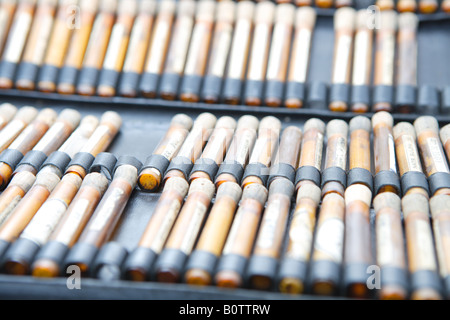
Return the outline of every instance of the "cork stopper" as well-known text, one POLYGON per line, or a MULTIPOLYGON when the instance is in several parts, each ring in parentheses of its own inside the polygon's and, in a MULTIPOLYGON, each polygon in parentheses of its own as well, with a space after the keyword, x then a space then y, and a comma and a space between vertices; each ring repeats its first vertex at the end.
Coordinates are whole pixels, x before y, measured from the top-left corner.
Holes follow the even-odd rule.
POLYGON ((115 14, 118 6, 118 0, 100 0, 99 11, 106 13, 113 14, 115 14))
POLYGON ((442 194, 441 195, 437 195, 432 197, 430 200, 429 205, 430 205, 430 209, 433 219, 436 219, 440 214, 445 213, 450 213, 450 195, 442 194))
POLYGON ((90 136, 95 130, 97 127, 99 123, 99 122, 98 118, 92 115, 88 115, 84 117, 83 117, 77 130, 79 129, 84 131, 86 136, 90 136))
POLYGON ((345 195, 345 204, 347 205, 353 202, 354 201, 361 201, 365 203, 366 205, 370 207, 372 199, 372 194, 370 190, 367 186, 360 184, 354 184, 346 188, 345 195))
POLYGON ((182 127, 189 131, 192 128, 193 122, 192 118, 188 116, 185 114, 178 114, 174 116, 171 121, 171 125, 174 125, 182 127))
POLYGON ((409 135, 416 139, 416 134, 413 125, 407 122, 401 122, 399 123, 393 127, 393 133, 394 139, 396 139, 402 135, 409 135))
POLYGON ((275 9, 275 4, 269 1, 262 1, 264 2, 260 2, 256 5, 255 12, 255 23, 265 23, 272 24, 274 19, 275 9))
POLYGON ((332 192, 334 193, 328 193, 323 197, 322 202, 323 203, 327 201, 335 201, 339 202, 344 203, 344 198, 340 195, 336 193, 332 192))
POLYGON ((289 25, 293 25, 294 22, 295 10, 296 7, 292 4, 284 3, 276 6, 275 19, 274 23, 284 23, 289 25))
MULTIPOLYGON (((136 15, 138 7, 138 1, 136 0, 119 0, 119 3, 117 7, 117 14, 120 15, 130 15, 132 16, 136 15)), ((166 0, 167 1, 163 1, 163 3, 168 1, 166 0)))
POLYGON ((211 0, 201 0, 203 1, 199 1, 197 5, 196 20, 200 20, 205 21, 214 22, 215 10, 216 6, 216 2, 211 0))
POLYGON ((35 108, 30 106, 27 106, 20 108, 13 119, 14 120, 19 120, 27 124, 31 122, 37 116, 38 112, 39 111, 35 108))
POLYGON ((322 135, 325 131, 325 124, 322 120, 315 118, 311 118, 305 122, 303 130, 305 132, 311 129, 315 129, 322 133, 322 135))
POLYGON ((98 11, 99 5, 99 0, 81 0, 80 3, 80 7, 81 11, 90 12, 88 13, 94 14, 98 11))
POLYGON ((83 180, 79 175, 75 174, 67 174, 62 177, 61 182, 69 183, 73 184, 76 188, 80 188, 81 185, 83 180))
POLYGON ((58 115, 57 114, 54 110, 49 108, 45 108, 40 111, 36 118, 36 121, 45 123, 47 126, 51 126, 56 120, 58 115))
POLYGON ((416 133, 417 136, 421 135, 422 132, 427 131, 433 131, 437 136, 439 133, 439 125, 436 119, 432 116, 421 116, 414 121, 414 126, 416 133))
POLYGON ((240 1, 237 5, 237 15, 236 19, 253 20, 254 16, 255 8, 255 4, 251 1, 240 1))
POLYGON ((416 30, 418 26, 419 22, 418 18, 416 14, 411 12, 406 12, 399 14, 398 19, 399 30, 400 29, 409 29, 416 30))
POLYGON ((225 128, 234 130, 236 127, 236 120, 229 116, 223 116, 219 118, 216 124, 215 128, 225 128))
POLYGON ((317 186, 313 184, 305 184, 305 185, 301 187, 298 191, 296 200, 298 204, 303 198, 308 198, 314 201, 315 204, 318 205, 321 199, 321 189, 317 186))
POLYGON ((399 196, 394 193, 390 192, 382 192, 375 197, 373 201, 374 209, 376 213, 385 208, 391 208, 398 212, 402 211, 401 210, 401 200, 399 196))
POLYGON ((375 113, 372 118, 372 128, 375 128, 378 124, 382 123, 386 124, 389 128, 392 128, 394 121, 392 115, 389 113, 384 111, 380 111, 380 112, 375 113))
POLYGON ((402 209, 405 219, 411 213, 416 212, 420 212, 425 214, 428 215, 429 211, 429 207, 427 198, 424 196, 420 194, 410 194, 403 197, 401 202, 402 204, 402 209))
POLYGON ((295 23, 296 27, 304 27, 310 29, 314 29, 314 28, 316 21, 316 11, 311 7, 310 7, 304 6, 306 7, 301 7, 297 9, 296 14, 295 23))
POLYGON ((278 194, 280 193, 285 195, 289 197, 289 198, 292 197, 295 187, 293 183, 290 180, 281 178, 283 179, 276 179, 271 182, 269 190, 269 197, 274 194, 278 194))
POLYGON ((244 188, 242 196, 242 201, 246 199, 252 199, 258 201, 263 207, 267 199, 268 195, 268 191, 265 186, 258 184, 255 183, 248 185, 244 188))
POLYGON ((215 191, 215 187, 213 182, 212 182, 208 179, 200 178, 196 178, 198 179, 193 180, 190 185, 188 195, 192 194, 196 192, 202 192, 206 194, 211 200, 214 195, 215 191))
POLYGON ((217 119, 213 114, 209 113, 201 113, 196 119, 193 126, 194 128, 196 127, 200 127, 208 129, 212 129, 215 126, 217 119))
POLYGON ((443 144, 445 144, 450 138, 450 124, 448 124, 441 128, 440 133, 440 137, 443 144))
POLYGON ((237 130, 242 129, 249 129, 257 131, 259 125, 259 121, 255 116, 249 115, 245 115, 240 117, 237 123, 237 130))
POLYGON ((326 128, 326 134, 328 138, 336 134, 342 135, 346 138, 348 135, 348 125, 345 121, 337 119, 336 119, 329 121, 326 128))
POLYGON ((192 0, 183 0, 178 3, 177 14, 180 15, 192 17, 194 16, 196 9, 196 1, 192 0))
POLYGON ((121 126, 122 124, 122 120, 119 114, 113 111, 107 111, 102 115, 100 124, 104 123, 108 123, 110 124, 118 130, 121 126))
POLYGON ((232 1, 222 1, 217 4, 216 15, 216 22, 234 23, 236 14, 236 6, 234 2, 232 1))
POLYGON ((14 117, 17 112, 17 107, 9 103, 4 103, 0 105, 0 116, 2 117, 5 122, 9 122, 14 117))
POLYGON ((36 176, 30 172, 26 171, 24 171, 14 175, 9 185, 12 186, 16 186, 22 189, 23 191, 28 192, 36 180, 36 176))
POLYGON ((368 28, 368 24, 367 22, 369 21, 371 13, 366 9, 361 9, 357 11, 356 16, 356 28, 359 29, 370 29, 368 28))
POLYGON ((174 191, 182 197, 184 198, 189 190, 189 186, 188 182, 184 179, 179 177, 172 177, 166 181, 164 187, 163 192, 174 191))
POLYGON ((350 133, 351 133, 356 130, 363 130, 369 132, 371 131, 371 122, 368 117, 362 116, 356 116, 351 119, 349 123, 349 129, 350 133))
POLYGON ((272 116, 266 116, 268 117, 264 117, 260 122, 258 131, 260 135, 262 131, 267 130, 280 131, 281 129, 281 121, 278 119, 272 116))
POLYGON ((150 15, 154 15, 156 11, 156 0, 141 0, 139 4, 139 9, 138 9, 140 13, 148 14, 150 15))
POLYGON ((83 186, 88 186, 93 187, 98 190, 100 194, 104 194, 104 193, 108 187, 109 183, 109 182, 105 175, 102 174, 97 172, 92 172, 85 177, 82 183, 81 188, 85 187, 83 186))
POLYGON ((389 10, 385 11, 381 11, 380 14, 380 30, 395 31, 397 28, 397 16, 398 16, 396 12, 392 10, 389 10))
POLYGON ((348 30, 353 31, 355 27, 355 23, 356 13, 355 9, 354 9, 350 7, 343 7, 338 9, 337 9, 334 16, 334 29, 337 30, 348 30))
POLYGON ((77 127, 80 123, 81 119, 81 115, 77 110, 73 109, 64 109, 59 115, 57 120, 59 120, 63 121, 67 123, 73 128, 77 127))
POLYGON ((56 186, 60 181, 60 177, 56 174, 55 173, 46 171, 47 172, 42 172, 42 174, 38 173, 36 177, 35 185, 39 185, 44 187, 49 191, 51 192, 56 186))
POLYGON ((238 203, 241 198, 242 194, 242 190, 240 186, 236 183, 232 182, 223 182, 219 187, 217 192, 216 199, 226 196, 230 197, 232 198, 234 202, 238 203))
POLYGON ((174 14, 176 9, 176 1, 174 0, 165 0, 159 2, 158 11, 158 15, 159 13, 166 14, 174 14))

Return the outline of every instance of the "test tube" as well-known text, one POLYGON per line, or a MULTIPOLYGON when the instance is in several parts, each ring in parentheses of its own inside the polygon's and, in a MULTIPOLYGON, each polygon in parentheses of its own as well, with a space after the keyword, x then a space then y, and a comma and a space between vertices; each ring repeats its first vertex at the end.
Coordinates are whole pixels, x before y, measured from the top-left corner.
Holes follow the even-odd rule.
POLYGON ((238 121, 235 133, 232 141, 229 147, 225 158, 219 169, 215 178, 216 189, 223 183, 228 181, 238 183, 240 183, 246 166, 249 160, 250 155, 256 140, 257 132, 259 121, 256 117, 249 115, 243 115, 238 121))
POLYGON ((429 188, 427 179, 423 171, 419 154, 416 142, 416 134, 413 125, 407 122, 400 122, 392 128, 395 141, 396 157, 401 178, 402 194, 406 195, 410 193, 419 193, 428 198, 429 196, 429 188))
POLYGON ((237 183, 231 182, 224 182, 218 188, 215 200, 201 233, 194 251, 191 254, 186 265, 186 270, 184 278, 186 283, 196 285, 211 285, 213 281, 213 276, 217 262, 223 249, 230 228, 242 193, 241 187, 237 183))
POLYGON ((180 100, 187 102, 198 102, 200 89, 206 66, 206 65, 214 23, 216 5, 215 1, 206 0, 198 2, 197 9, 195 19, 195 24, 193 28, 191 40, 184 70, 184 73, 180 89, 180 100))
POLYGON ((380 299, 394 299, 403 300, 408 297, 408 284, 406 261, 404 248, 405 247, 401 211, 401 200, 399 196, 391 192, 382 192, 375 197, 373 203, 375 211, 376 255, 377 264, 381 269, 380 273, 381 277, 380 283, 381 289, 379 293, 380 299))
POLYGON ((281 4, 276 7, 276 10, 274 20, 274 26, 267 67, 264 103, 270 107, 278 107, 282 105, 284 88, 285 84, 289 60, 289 57, 295 12, 295 7, 291 4, 281 4))
POLYGON ((0 14, 5 18, 1 21, 0 28, 0 55, 2 54, 6 40, 8 36, 11 25, 17 5, 18 1, 16 0, 3 0, 0 4, 0 14))
POLYGON ((348 7, 337 9, 334 18, 334 23, 335 37, 332 75, 329 110, 333 111, 344 112, 348 110, 349 94, 349 87, 351 80, 352 54, 354 43, 354 35, 356 15, 355 9, 348 7))
POLYGON ((445 285, 446 297, 448 298, 450 294, 450 272, 449 239, 448 232, 449 228, 450 206, 450 195, 438 195, 431 198, 429 204, 432 217, 432 222, 435 238, 435 245, 437 254, 440 273, 445 285))
POLYGON ((448 161, 450 162, 450 124, 448 124, 441 128, 440 132, 440 136, 442 144, 446 153, 448 161))
POLYGON ((18 89, 25 90, 33 90, 35 87, 35 82, 40 68, 44 60, 48 43, 54 22, 55 14, 58 4, 58 0, 39 0, 37 3, 37 7, 35 15, 30 31, 29 37, 25 46, 23 56, 18 66, 17 75, 15 79, 15 85, 18 89))
POLYGON ((258 130, 258 136, 253 149, 248 163, 245 169, 241 184, 242 188, 244 188, 248 185, 255 183, 259 184, 266 185, 269 174, 269 169, 278 147, 281 128, 281 123, 276 117, 268 116, 263 118, 260 122, 258 130))
POLYGON ((270 186, 267 204, 263 215, 253 251, 247 269, 247 275, 250 287, 254 289, 265 290, 271 289, 275 282, 274 279, 285 231, 287 220, 290 210, 292 196, 294 192, 294 186, 292 182, 287 179, 280 178, 273 181, 270 186))
POLYGON ((150 42, 152 32, 154 25, 154 17, 156 10, 156 0, 145 0, 139 2, 138 12, 134 22, 133 28, 130 35, 130 39, 123 67, 123 71, 119 83, 118 94, 126 97, 135 97, 138 93, 139 80, 144 69, 146 56, 150 42))
POLYGON ((417 144, 418 144, 423 166, 428 179, 431 195, 442 194, 450 194, 450 175, 443 148, 439 138, 439 125, 435 117, 429 116, 423 116, 418 118, 413 122, 417 137, 417 144))
POLYGON ((173 33, 163 74, 161 78, 159 91, 162 99, 169 100, 173 100, 177 97, 180 80, 182 77, 185 66, 193 28, 194 24, 194 16, 196 9, 197 1, 191 0, 185 0, 178 3, 177 18, 174 25, 173 33))
POLYGON ((356 29, 354 43, 352 82, 351 107, 351 111, 361 113, 369 112, 370 100, 370 88, 372 65, 373 30, 368 27, 369 15, 367 9, 362 9, 357 12, 356 19, 356 29))
POLYGON ((76 90, 75 91, 76 80, 82 66, 84 56, 86 51, 93 26, 99 6, 100 0, 80 0, 79 17, 82 22, 78 29, 73 30, 73 34, 71 38, 63 64, 59 73, 57 84, 57 92, 61 94, 74 94, 76 90))
POLYGON ((398 33, 397 38, 398 48, 396 80, 396 107, 399 112, 405 113, 409 113, 415 110, 416 100, 417 74, 417 35, 418 19, 415 13, 403 13, 398 15, 398 33))
POLYGON ((273 22, 275 11, 275 5, 269 1, 262 1, 255 6, 255 19, 253 36, 248 64, 244 95, 245 105, 258 106, 262 105, 263 88, 266 74, 271 40, 273 22))
POLYGON ((37 90, 44 92, 52 92, 56 91, 56 84, 59 71, 63 64, 66 55, 73 29, 76 29, 76 23, 82 23, 78 21, 68 23, 68 12, 76 15, 78 0, 59 0, 59 6, 52 29, 48 44, 39 73, 37 84, 37 90))
POLYGON ((72 248, 66 257, 64 264, 66 267, 70 265, 77 265, 83 275, 87 275, 93 272, 95 274, 97 270, 93 270, 93 265, 95 257, 99 249, 107 242, 115 228, 136 185, 139 168, 142 164, 134 157, 123 156, 118 159, 114 172, 114 176, 109 186, 84 229, 77 242, 72 248))
POLYGON ((411 294, 410 298, 414 300, 440 300, 442 287, 438 273, 438 269, 433 241, 432 229, 430 223, 430 219, 429 206, 427 198, 418 194, 410 194, 402 197, 402 209, 404 217, 408 263, 410 275, 411 287, 411 294))
POLYGON ((219 100, 222 87, 222 80, 225 74, 225 70, 227 63, 233 36, 234 25, 236 13, 236 4, 231 1, 222 1, 217 4, 216 17, 215 16, 216 21, 213 34, 207 69, 205 75, 204 84, 201 90, 201 100, 202 100, 208 103, 217 103, 219 100))
POLYGON ((139 90, 144 97, 150 98, 154 98, 156 97, 159 78, 163 70, 169 44, 176 7, 176 2, 171 0, 169 1, 163 1, 159 3, 158 13, 154 25, 152 39, 148 49, 147 58, 145 64, 144 72, 140 81, 139 90))
POLYGON ((139 173, 138 182, 139 187, 143 190, 150 191, 154 191, 158 189, 162 181, 165 172, 171 161, 176 155, 186 138, 193 124, 192 118, 184 114, 176 114, 171 121, 170 126, 162 139, 152 153, 152 154, 145 162, 139 173))
POLYGON ((102 67, 105 57, 116 17, 116 13, 118 6, 118 0, 100 0, 99 11, 95 19, 87 47, 85 53, 79 75, 76 88, 76 92, 81 95, 94 95, 98 79, 98 76, 102 67))
POLYGON ((108 46, 103 63, 101 71, 99 75, 99 80, 97 90, 97 95, 105 97, 110 97, 114 96, 116 92, 116 88, 120 74, 122 71, 133 25, 138 8, 138 2, 135 0, 118 2, 118 15, 112 30, 108 46))
POLYGON ((393 135, 393 117, 387 112, 382 111, 376 113, 372 118, 373 143, 374 155, 375 176, 374 181, 374 191, 375 195, 385 192, 392 192, 398 195, 401 194, 400 180, 397 171, 397 166, 395 152, 395 145, 393 135))
POLYGON ((0 62, 0 89, 11 89, 13 86, 13 80, 15 76, 16 67, 22 57, 23 52, 31 27, 35 12, 36 0, 19 0, 17 6, 4 48, 0 62))
POLYGON ((298 192, 296 198, 296 205, 290 224, 288 234, 288 245, 280 264, 280 268, 278 272, 279 281, 278 286, 279 291, 284 293, 297 294, 303 293, 306 289, 306 281, 307 267, 310 257, 312 247, 314 230, 316 223, 316 211, 321 198, 321 191, 319 187, 315 185, 309 184, 301 188, 298 192))
POLYGON ((209 179, 199 178, 191 182, 187 198, 181 210, 164 247, 155 264, 155 277, 158 282, 176 283, 180 281, 182 276, 182 269, 187 258, 191 254, 203 223, 206 216, 213 196, 215 192, 214 184, 209 179))
POLYGON ((394 80, 395 58, 395 38, 397 27, 397 13, 391 9, 380 13, 380 28, 376 31, 374 73, 374 79, 373 83, 374 87, 373 98, 373 111, 387 111, 389 112, 393 110, 393 90, 394 80))
POLYGON ((124 267, 125 278, 134 281, 144 281, 151 278, 151 269, 155 260, 161 252, 179 213, 189 189, 189 185, 185 179, 178 177, 172 177, 166 181, 163 190, 145 230, 142 235, 136 248, 130 254, 125 262, 124 267))
POLYGON ((219 287, 237 288, 244 286, 244 274, 248 260, 251 254, 264 208, 267 198, 268 192, 264 185, 257 184, 251 184, 243 189, 242 197, 238 209, 236 213, 219 260, 214 278, 214 283, 219 287))
POLYGON ((164 176, 164 180, 177 176, 188 180, 190 172, 191 172, 193 165, 200 156, 205 145, 209 138, 216 123, 216 117, 210 113, 201 113, 196 119, 191 130, 177 154, 172 160, 168 167, 164 176))
POLYGON ((102 197, 108 186, 108 179, 100 173, 94 172, 87 175, 84 179, 78 192, 65 213, 60 222, 49 238, 46 243, 37 254, 31 268, 32 275, 36 277, 56 277, 62 274, 60 266, 68 249, 74 245, 102 197))
POLYGON ((316 21, 316 13, 314 9, 309 7, 303 7, 296 10, 294 42, 292 46, 292 51, 290 61, 287 86, 286 91, 285 106, 289 108, 299 108, 303 107, 305 96, 305 89, 309 67, 310 59, 311 44, 316 21))
POLYGON ((255 5, 250 1, 242 1, 237 5, 236 20, 234 32, 233 41, 231 48, 228 66, 225 77, 223 92, 223 98, 225 103, 235 105, 240 103, 241 99, 241 93, 247 67, 254 20, 255 5))

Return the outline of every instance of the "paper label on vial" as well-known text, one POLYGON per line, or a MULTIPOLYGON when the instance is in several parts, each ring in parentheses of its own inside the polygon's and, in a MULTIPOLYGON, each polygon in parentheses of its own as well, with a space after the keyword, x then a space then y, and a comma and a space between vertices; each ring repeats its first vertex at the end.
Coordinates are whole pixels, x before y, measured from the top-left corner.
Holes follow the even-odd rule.
POLYGON ((446 252, 444 251, 443 244, 443 238, 441 238, 441 232, 439 224, 439 222, 435 220, 433 225, 434 235, 436 247, 437 255, 439 266, 440 273, 443 278, 445 278, 450 270, 449 267, 450 267, 446 262, 446 252))
POLYGON ((430 270, 436 270, 436 266, 434 254, 434 248, 430 224, 426 221, 422 220, 415 220, 416 240, 417 250, 414 251, 417 256, 417 260, 421 269, 430 270))
POLYGON ((307 75, 309 59, 311 38, 311 31, 307 29, 301 29, 298 35, 295 52, 296 54, 293 61, 294 65, 293 72, 293 76, 292 80, 301 83, 305 83, 307 75))
POLYGON ((383 40, 382 47, 383 45, 382 54, 382 75, 381 84, 390 86, 389 85, 393 85, 394 67, 395 43, 395 38, 393 34, 387 34, 385 39, 383 40))
POLYGON ((32 20, 32 16, 27 13, 21 13, 15 22, 8 38, 11 41, 8 41, 8 46, 4 56, 4 60, 13 63, 18 63, 22 56, 23 49, 25 45, 28 35, 32 20))
POLYGON ((223 128, 217 128, 219 129, 215 129, 213 135, 209 140, 211 143, 208 142, 208 149, 205 148, 205 150, 202 157, 205 158, 212 159, 216 159, 217 155, 223 154, 224 147, 226 147, 226 143, 229 129, 223 128))
POLYGON ((402 135, 402 143, 404 148, 405 156, 409 169, 409 171, 417 171, 422 172, 422 168, 420 162, 417 148, 416 143, 412 136, 406 135, 402 135))
POLYGON ((67 207, 66 203, 58 199, 51 199, 43 204, 32 220, 23 232, 21 236, 25 238, 29 239, 37 243, 41 246, 46 243, 51 234, 56 227, 59 222, 66 211, 67 207))
POLYGON ((437 138, 427 138, 427 144, 429 148, 430 155, 434 162, 437 171, 442 172, 449 172, 449 170, 444 157, 440 143, 437 138))
POLYGON ((347 35, 341 35, 338 39, 334 69, 333 76, 333 83, 346 83, 347 81, 348 64, 351 53, 352 37, 347 35))
POLYGON ((335 148, 335 157, 333 160, 335 166, 339 167, 345 170, 346 168, 346 158, 347 154, 346 149, 347 149, 346 140, 344 137, 339 137, 336 139, 335 148))
POLYGON ((315 167, 319 170, 321 170, 322 155, 323 149, 323 135, 322 133, 318 133, 318 137, 316 145, 315 156, 314 163, 315 161, 315 167))
POLYGON ((185 138, 185 135, 179 131, 175 131, 173 135, 170 138, 170 139, 161 155, 167 159, 171 159, 175 153, 179 148, 183 142, 185 138))
POLYGON ((173 201, 170 206, 168 210, 165 214, 164 219, 161 224, 159 228, 152 244, 150 248, 157 254, 161 252, 171 230, 173 226, 178 213, 180 211, 181 203, 178 201, 173 201))
POLYGON ((146 71, 149 73, 160 74, 162 70, 163 66, 164 59, 166 55, 164 50, 162 48, 165 44, 168 35, 170 31, 170 24, 162 23, 163 24, 158 24, 154 34, 156 36, 152 40, 152 45, 147 66, 146 71))
POLYGON ((125 34, 125 26, 120 24, 116 24, 113 28, 108 46, 108 49, 105 58, 103 68, 110 70, 116 70, 117 60, 121 51, 119 49, 121 45, 122 40, 125 34))
POLYGON ((232 31, 230 30, 226 30, 221 33, 221 36, 217 44, 218 45, 214 52, 215 52, 215 60, 211 62, 211 74, 218 77, 222 78, 224 73, 228 55, 230 45, 232 36, 231 37, 232 31))
POLYGON ((368 50, 370 46, 369 43, 369 32, 358 32, 355 37, 355 52, 359 52, 354 57, 352 81, 353 85, 367 85, 367 72, 369 72, 368 64, 370 63, 368 60, 368 50))
POLYGON ((188 255, 190 254, 192 250, 204 218, 206 214, 207 210, 206 206, 200 202, 197 202, 191 219, 185 233, 180 249, 183 252, 188 255))
POLYGON ((389 161, 390 171, 397 173, 396 163, 395 148, 394 139, 392 135, 390 134, 389 133, 388 139, 389 157, 389 161))
POLYGON ((249 130, 244 130, 239 141, 239 145, 237 147, 236 157, 235 160, 241 164, 243 165, 245 164, 250 152, 250 149, 254 140, 254 134, 249 130))
POLYGON ((232 50, 230 54, 230 66, 228 76, 233 79, 241 79, 245 70, 245 66, 247 59, 247 52, 242 52, 242 50, 246 48, 249 41, 249 37, 251 33, 251 22, 243 19, 235 29, 240 31, 233 40, 233 45, 232 50))
POLYGON ((0 227, 3 223, 9 216, 20 201, 23 198, 19 195, 13 198, 13 199, 8 205, 1 213, 0 211, 0 227))
POLYGON ((270 35, 269 30, 266 25, 260 24, 255 27, 254 34, 254 38, 252 52, 250 62, 249 62, 251 67, 249 68, 248 79, 251 80, 263 80, 265 74, 261 74, 266 63, 267 47, 267 43, 270 35))
POLYGON ((308 260, 310 254, 313 236, 312 232, 313 228, 309 215, 308 211, 304 209, 299 210, 301 211, 296 212, 291 224, 289 232, 289 238, 290 242, 289 247, 289 251, 287 252, 287 256, 294 259, 301 260, 308 260))
POLYGON ((378 216, 376 223, 377 245, 377 260, 380 265, 387 265, 392 263, 395 258, 394 252, 391 241, 393 237, 390 218, 388 215, 382 214, 378 216))
POLYGON ((106 225, 111 218, 114 212, 117 205, 121 200, 125 192, 119 188, 115 188, 110 192, 108 200, 99 211, 96 212, 96 216, 91 221, 90 230, 95 231, 99 231, 105 228, 106 225))
POLYGON ((60 139, 63 132, 64 132, 65 124, 62 122, 55 122, 51 127, 38 143, 33 149, 34 150, 42 151, 43 149, 47 147, 56 139, 60 139))
POLYGON ((192 19, 188 18, 190 19, 186 19, 181 23, 182 27, 178 28, 175 34, 177 34, 176 41, 172 42, 172 49, 174 53, 173 57, 171 60, 172 66, 171 71, 177 73, 182 73, 185 66, 186 58, 190 42, 193 23, 192 19))
POLYGON ((261 229, 258 238, 257 246, 263 249, 271 248, 273 245, 275 240, 277 224, 282 209, 281 206, 281 201, 278 199, 274 199, 268 206, 265 211, 264 214, 261 229))
POLYGON ((267 76, 267 80, 277 80, 279 70, 280 62, 281 64, 284 49, 283 42, 286 38, 285 31, 285 27, 282 25, 276 25, 274 30, 271 47, 268 65, 267 76))
POLYGON ((87 143, 83 146, 83 151, 85 152, 89 152, 95 149, 104 138, 108 135, 109 127, 105 125, 102 125, 98 127, 97 128, 89 139, 87 143))
POLYGON ((344 224, 342 220, 335 218, 330 218, 323 222, 319 227, 317 231, 315 243, 315 249, 329 255, 331 259, 339 264, 342 260, 343 251, 344 231, 344 224))
POLYGON ((83 218, 90 203, 90 201, 86 199, 80 199, 73 204, 70 214, 58 233, 58 237, 56 240, 64 244, 68 245, 73 237, 83 218))

